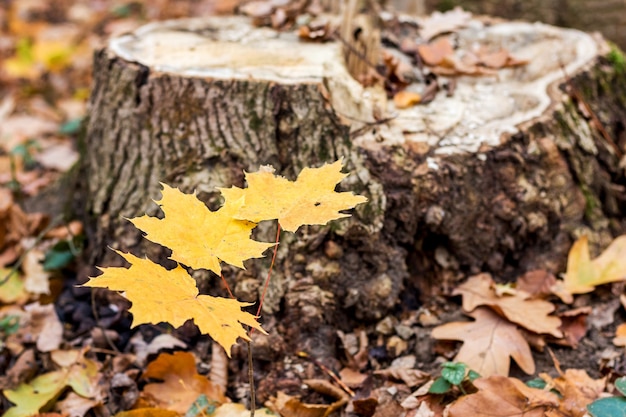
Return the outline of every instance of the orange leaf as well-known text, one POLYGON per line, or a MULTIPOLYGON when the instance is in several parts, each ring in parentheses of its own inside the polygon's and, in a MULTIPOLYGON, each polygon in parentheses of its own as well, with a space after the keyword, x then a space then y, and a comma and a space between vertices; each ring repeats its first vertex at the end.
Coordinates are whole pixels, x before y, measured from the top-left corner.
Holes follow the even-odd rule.
POLYGON ((220 404, 228 401, 221 388, 197 372, 193 354, 188 352, 175 352, 171 354, 164 353, 159 355, 157 359, 149 364, 142 376, 144 379, 150 378, 162 380, 162 383, 151 383, 146 385, 143 392, 148 395, 155 404, 163 408, 185 414, 201 394, 205 394, 209 401, 214 401, 220 404))
POLYGON ((563 283, 566 290, 573 294, 580 294, 590 292, 597 286, 613 282, 622 281, 626 279, 626 235, 622 235, 615 239, 600 256, 592 260, 590 258, 587 235, 582 237, 576 241, 570 250, 568 257, 567 270, 563 283))
POLYGON ((519 380, 502 376, 492 376, 487 378, 480 378, 473 381, 474 386, 480 390, 476 393, 464 396, 452 404, 449 410, 449 417, 527 417, 543 417, 545 412, 558 406, 558 398, 554 393, 529 387, 519 380))
POLYGON ((257 173, 246 173, 248 188, 242 189, 236 187, 220 189, 226 201, 226 205, 232 204, 239 205, 240 209, 236 213, 235 218, 257 222, 265 220, 277 219, 284 230, 294 232, 302 225, 322 225, 331 220, 350 216, 339 211, 346 210, 366 201, 366 197, 355 195, 350 192, 344 192, 338 193, 334 191, 336 185, 348 174, 341 173, 342 159, 331 164, 326 164, 319 168, 303 168, 295 182, 290 181, 284 177, 273 175, 274 169, 270 167, 265 167, 257 173))
POLYGON ((436 339, 455 340, 462 340, 464 343, 454 360, 458 362, 462 362, 483 376, 500 375, 508 375, 510 363, 509 357, 513 358, 522 370, 528 374, 532 374, 535 370, 535 364, 528 344, 515 325, 503 319, 491 310, 484 307, 480 307, 468 314, 476 320, 472 322, 456 322, 444 324, 433 329, 432 337, 436 339))
POLYGON ((451 43, 448 38, 441 38, 432 43, 419 45, 418 44, 417 49, 420 56, 426 65, 435 66, 442 64, 445 58, 453 55, 454 51, 451 43))
POLYGON ((409 91, 401 91, 396 93, 393 98, 396 108, 403 109, 408 108, 412 106, 421 102, 421 95, 417 93, 409 91))
POLYGON ((129 220, 138 228, 147 233, 145 238, 172 249, 171 259, 195 269, 208 269, 219 275, 221 273, 220 260, 243 269, 243 261, 250 258, 260 258, 265 250, 275 244, 259 242, 250 239, 251 230, 257 225, 247 221, 234 219, 231 210, 236 209, 231 205, 227 205, 212 213, 195 195, 185 194, 163 183, 162 200, 156 201, 161 207, 166 217, 162 220, 155 217, 144 216, 129 220))
POLYGON ((552 303, 539 299, 529 300, 528 295, 522 291, 517 291, 513 294, 505 294, 501 296, 497 296, 494 290, 494 283, 489 274, 479 274, 470 278, 454 290, 453 295, 463 295, 463 308, 467 311, 473 311, 477 306, 488 305, 500 312, 509 320, 535 333, 548 333, 558 338, 562 337, 562 333, 559 329, 561 322, 560 318, 548 315, 556 308, 552 303))
POLYGON ((240 309, 251 304, 236 300, 199 294, 195 281, 182 267, 178 266, 174 269, 168 270, 146 259, 141 259, 129 253, 116 252, 132 265, 129 269, 116 267, 102 268, 103 274, 88 281, 84 286, 108 288, 117 291, 124 291, 126 297, 133 303, 129 311, 133 314, 133 327, 143 323, 154 323, 167 322, 177 328, 192 318, 203 334, 208 334, 225 349, 230 357, 230 349, 239 337, 250 341, 242 323, 264 332, 254 316, 240 309))

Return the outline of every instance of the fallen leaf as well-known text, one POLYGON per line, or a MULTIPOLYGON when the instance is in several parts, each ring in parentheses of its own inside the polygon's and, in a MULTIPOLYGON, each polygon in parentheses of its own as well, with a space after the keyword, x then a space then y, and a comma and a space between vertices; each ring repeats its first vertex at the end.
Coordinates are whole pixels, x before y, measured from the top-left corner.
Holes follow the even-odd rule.
POLYGON ((411 107, 416 104, 419 104, 421 100, 421 95, 418 93, 404 90, 395 94, 393 98, 396 108, 401 109, 405 109, 411 107))
POLYGON ((160 408, 153 407, 155 408, 140 408, 132 410, 124 411, 117 413, 114 417, 180 417, 180 413, 171 410, 167 410, 160 408))
POLYGON ((271 410, 279 414, 283 417, 326 417, 330 414, 329 412, 331 405, 325 404, 309 404, 301 402, 298 397, 291 396, 281 391, 277 391, 276 397, 271 397, 266 404, 271 410))
POLYGON ((341 173, 342 159, 330 164, 326 164, 319 168, 304 168, 300 173, 294 183, 283 177, 274 175, 274 169, 268 166, 256 173, 246 173, 248 188, 242 189, 236 187, 219 189, 226 200, 225 206, 231 202, 242 201, 234 217, 255 222, 276 219, 284 230, 294 232, 302 225, 322 225, 332 220, 350 216, 339 211, 349 209, 366 201, 365 197, 348 192, 339 193, 334 191, 337 184, 349 174, 341 173))
POLYGON ((31 249, 26 253, 22 267, 24 274, 24 289, 32 294, 50 294, 50 287, 49 283, 50 273, 44 270, 42 263, 41 263, 45 257, 44 253, 37 249, 31 249))
POLYGON ((626 346, 626 323, 622 323, 617 327, 615 332, 615 336, 612 341, 614 345, 622 347, 626 346))
POLYGON ((160 350, 165 349, 181 348, 183 349, 187 347, 185 343, 170 334, 166 333, 156 336, 151 342, 147 343, 143 340, 143 335, 139 332, 131 338, 130 343, 134 346, 134 350, 136 355, 135 362, 141 366, 145 365, 146 360, 149 355, 158 353, 160 350))
POLYGON ((425 18, 420 19, 419 22, 420 26, 419 31, 420 36, 424 39, 429 40, 440 34, 454 31, 467 25, 471 19, 472 14, 463 10, 461 7, 455 7, 454 9, 443 13, 437 11, 425 18))
POLYGON ((127 299, 133 303, 129 311, 133 314, 133 327, 143 323, 157 324, 165 321, 175 327, 179 327, 192 318, 203 334, 208 334, 225 349, 230 357, 230 349, 239 337, 250 341, 243 324, 264 332, 254 316, 240 309, 251 304, 240 302, 235 299, 199 295, 195 281, 180 265, 170 271, 146 259, 142 259, 128 253, 116 252, 131 264, 130 269, 114 267, 101 268, 103 274, 88 281, 84 286, 107 288, 117 291, 124 291, 127 299))
POLYGON ((478 378, 472 382, 479 391, 473 394, 467 395, 460 398, 452 404, 448 411, 448 417, 543 417, 546 411, 557 408, 558 404, 558 397, 553 393, 546 391, 528 387, 521 380, 494 375, 486 378, 478 378))
POLYGON ((516 282, 516 288, 527 293, 532 297, 537 298, 545 298, 552 294, 552 288, 557 282, 556 277, 550 272, 543 270, 533 270, 527 272, 518 278, 516 282))
POLYGON ((528 344, 515 325, 505 320, 488 308, 480 307, 468 314, 476 320, 472 322, 458 322, 448 323, 437 327, 432 330, 432 337, 436 339, 455 340, 460 340, 464 342, 453 361, 467 364, 469 368, 484 376, 499 375, 508 376, 510 361, 510 357, 514 359, 521 369, 528 374, 534 373, 535 369, 534 361, 528 344))
POLYGON ((212 211, 193 194, 185 194, 163 183, 162 199, 154 202, 159 204, 165 214, 164 219, 146 216, 130 219, 135 226, 146 233, 146 238, 167 247, 172 250, 171 259, 195 269, 208 269, 219 275, 221 274, 220 260, 243 269, 243 261, 250 258, 260 258, 265 250, 275 244, 258 242, 249 238, 255 224, 248 221, 233 219, 233 211, 238 207, 226 206, 216 211, 212 211))
POLYGON ((19 334, 24 336, 24 340, 35 339, 37 349, 41 352, 50 352, 59 348, 63 340, 63 326, 58 317, 53 304, 41 305, 38 302, 24 306, 24 310, 28 313, 28 322, 20 328, 19 334))
POLYGON ((613 240, 613 241, 600 256, 592 260, 590 258, 587 235, 582 237, 576 241, 570 250, 568 257, 567 267, 567 271, 564 278, 564 285, 566 290, 573 294, 580 294, 593 291, 596 286, 619 281, 626 279, 626 235, 622 235, 613 240))
POLYGON ((584 337, 587 332, 587 317, 592 311, 591 307, 587 306, 562 312, 558 314, 562 322, 561 329, 563 333, 563 339, 555 341, 558 343, 576 348, 580 340, 584 337))
POLYGON ((7 410, 2 417, 27 417, 38 414, 40 409, 59 395, 66 385, 66 379, 63 371, 55 371, 37 377, 28 383, 20 384, 15 390, 3 390, 4 396, 15 405, 7 410))
POLYGON ((76 417, 84 417, 89 410, 101 404, 100 400, 82 397, 73 392, 70 392, 63 401, 58 401, 55 405, 55 410, 59 411, 63 416, 76 417))
POLYGON ((453 291, 453 295, 463 295, 463 309, 469 312, 482 305, 487 305, 493 308, 511 321, 535 333, 546 333, 558 338, 563 336, 560 330, 561 320, 557 317, 548 315, 554 311, 555 307, 552 303, 537 299, 528 299, 529 295, 521 291, 516 291, 514 295, 505 294, 499 298, 494 290, 494 283, 489 274, 481 274, 470 277, 465 283, 460 285, 453 291))
POLYGON ((39 414, 40 409, 55 399, 69 386, 78 394, 84 397, 94 397, 98 392, 98 381, 96 377, 98 373, 98 364, 84 357, 82 351, 55 351, 50 354, 53 360, 61 358, 62 369, 41 375, 27 383, 20 384, 17 388, 10 390, 3 390, 4 396, 15 405, 7 410, 3 417, 27 417, 39 414))
POLYGON ((432 43, 418 45, 417 50, 421 58, 426 65, 435 66, 442 64, 445 58, 454 55, 454 50, 450 41, 447 37, 445 38, 441 38, 432 43))
POLYGON ((7 304, 22 304, 28 300, 29 296, 24 287, 23 279, 15 270, 7 268, 0 268, 0 280, 5 281, 4 284, 0 285, 0 302, 7 304))
POLYGON ((186 352, 174 352, 173 354, 161 353, 156 360, 148 364, 141 378, 148 379, 157 379, 163 381, 159 383, 149 383, 144 388, 143 393, 149 396, 151 401, 160 407, 177 412, 184 415, 200 395, 204 394, 208 399, 220 404, 229 401, 225 396, 223 391, 204 376, 197 373, 195 359, 192 353, 186 352))
POLYGON ((553 378, 543 373, 539 376, 552 388, 559 392, 561 396, 559 403, 559 409, 564 415, 574 417, 582 417, 586 415, 588 405, 598 398, 605 388, 606 384, 605 378, 594 380, 584 370, 578 369, 568 369, 557 378, 553 378))

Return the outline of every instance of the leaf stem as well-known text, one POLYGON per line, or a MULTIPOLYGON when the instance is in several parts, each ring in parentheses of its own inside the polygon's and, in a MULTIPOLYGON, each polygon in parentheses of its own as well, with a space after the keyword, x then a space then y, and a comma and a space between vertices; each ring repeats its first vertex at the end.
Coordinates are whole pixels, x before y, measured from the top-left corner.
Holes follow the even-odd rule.
POLYGON ((260 316, 264 300, 266 295, 270 280, 273 269, 275 263, 280 236, 281 228, 280 223, 277 223, 276 243, 274 247, 274 250, 270 265, 266 279, 264 285, 263 291, 259 302, 259 306, 256 314, 258 318, 260 316))

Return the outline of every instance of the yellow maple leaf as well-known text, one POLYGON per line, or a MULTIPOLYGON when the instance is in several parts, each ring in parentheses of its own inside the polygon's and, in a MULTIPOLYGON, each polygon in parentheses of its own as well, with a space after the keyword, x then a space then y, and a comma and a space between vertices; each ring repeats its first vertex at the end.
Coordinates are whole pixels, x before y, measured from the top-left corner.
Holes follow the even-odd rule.
POLYGON ((106 288, 117 291, 124 291, 127 299, 133 303, 129 311, 133 314, 133 327, 143 323, 154 323, 166 322, 178 328, 188 320, 192 318, 203 334, 208 334, 225 349, 230 357, 230 349, 239 337, 250 341, 242 323, 265 333, 253 315, 241 310, 241 308, 250 305, 236 300, 199 294, 195 281, 182 267, 178 266, 174 269, 168 270, 146 259, 139 258, 131 254, 115 251, 131 264, 130 268, 113 267, 101 268, 103 274, 88 281, 84 286, 106 288))
POLYGON ((193 194, 186 194, 163 183, 162 199, 154 202, 160 205, 165 215, 164 219, 146 216, 129 219, 135 226, 146 233, 146 238, 167 247, 172 250, 171 259, 195 269, 207 269, 221 275, 220 260, 237 267, 244 268, 243 261, 252 258, 260 258, 265 250, 275 244, 253 241, 250 237, 251 231, 257 225, 249 221, 234 219, 232 211, 239 209, 235 204, 227 205, 213 212, 193 194))
POLYGON ((319 168, 304 168, 300 173, 295 182, 274 174, 273 168, 267 167, 255 173, 246 173, 248 188, 242 189, 236 187, 220 189, 227 202, 239 202, 240 209, 235 213, 235 218, 257 222, 267 220, 276 219, 284 230, 294 232, 303 224, 322 225, 331 220, 349 216, 338 211, 350 209, 361 203, 368 201, 366 197, 355 195, 351 192, 334 192, 336 185, 349 174, 341 173, 342 159, 330 164, 326 164, 319 168))
POLYGON ((593 291, 596 286, 613 282, 621 281, 626 279, 626 235, 622 235, 615 239, 605 250, 602 254, 595 259, 591 260, 589 252, 587 235, 582 237, 576 241, 570 250, 568 257, 567 270, 563 282, 564 289, 571 294, 580 294, 593 291))

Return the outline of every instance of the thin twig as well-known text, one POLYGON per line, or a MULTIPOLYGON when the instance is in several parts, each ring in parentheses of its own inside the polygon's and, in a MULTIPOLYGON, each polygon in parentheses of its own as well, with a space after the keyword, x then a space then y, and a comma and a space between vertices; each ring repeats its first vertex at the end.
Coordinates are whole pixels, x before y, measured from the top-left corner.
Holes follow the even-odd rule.
POLYGON ((105 340, 110 347, 115 351, 119 353, 119 350, 111 340, 106 332, 106 329, 99 322, 100 318, 95 304, 95 290, 93 287, 91 290, 91 301, 92 313, 96 321, 96 325, 101 331, 105 340))
POLYGON ((281 227, 279 223, 277 223, 277 227, 276 240, 273 254, 267 276, 264 285, 263 291, 259 303, 259 305, 256 316, 258 317, 260 316, 263 304, 267 291, 275 262, 276 259, 278 246, 280 237, 281 227))

